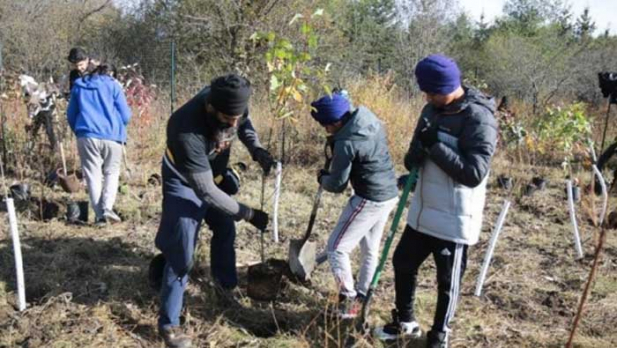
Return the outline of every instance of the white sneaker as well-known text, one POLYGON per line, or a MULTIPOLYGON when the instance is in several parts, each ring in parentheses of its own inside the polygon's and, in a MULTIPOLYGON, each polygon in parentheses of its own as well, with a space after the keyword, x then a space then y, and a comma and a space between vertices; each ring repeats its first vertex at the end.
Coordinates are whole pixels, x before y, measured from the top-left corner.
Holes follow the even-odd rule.
POLYGON ((122 220, 117 214, 112 211, 105 211, 103 215, 103 216, 108 222, 113 223, 118 223, 122 222, 122 220))
POLYGON ((382 327, 375 328, 374 332, 374 336, 383 341, 392 341, 397 340, 400 338, 418 338, 421 336, 422 332, 419 325, 417 321, 414 320, 410 322, 400 322, 398 318, 398 314, 396 310, 392 310, 393 321, 389 323, 382 327))

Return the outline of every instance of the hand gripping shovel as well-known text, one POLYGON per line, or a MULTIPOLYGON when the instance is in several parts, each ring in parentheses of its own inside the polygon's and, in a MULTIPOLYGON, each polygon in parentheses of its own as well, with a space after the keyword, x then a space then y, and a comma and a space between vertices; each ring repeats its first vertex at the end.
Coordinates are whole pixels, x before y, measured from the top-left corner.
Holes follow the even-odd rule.
POLYGON ((388 257, 389 250, 393 241, 397 229, 411 189, 417 179, 417 169, 413 167, 405 185, 387 237, 380 259, 378 266, 373 277, 362 308, 360 320, 357 322, 358 326, 358 331, 366 333, 368 328, 367 321, 371 299, 374 292, 378 284, 382 272, 388 257))
MULTIPOLYGON (((291 240, 289 250, 289 266, 292 273, 301 280, 308 280, 316 264, 316 243, 309 241, 316 218, 317 212, 323 191, 321 184, 315 197, 307 229, 303 238, 291 240)), ((328 171, 331 159, 327 152, 329 145, 325 144, 326 160, 324 168, 328 171)))

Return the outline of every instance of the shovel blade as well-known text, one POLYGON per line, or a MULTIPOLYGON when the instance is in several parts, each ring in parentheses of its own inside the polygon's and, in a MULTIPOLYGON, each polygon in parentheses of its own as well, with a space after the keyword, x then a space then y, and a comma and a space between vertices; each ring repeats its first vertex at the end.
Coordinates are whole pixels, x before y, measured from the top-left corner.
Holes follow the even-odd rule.
POLYGON ((316 264, 316 244, 313 242, 307 241, 300 239, 302 240, 291 240, 289 250, 289 264, 291 272, 300 279, 304 280, 308 280, 316 264))

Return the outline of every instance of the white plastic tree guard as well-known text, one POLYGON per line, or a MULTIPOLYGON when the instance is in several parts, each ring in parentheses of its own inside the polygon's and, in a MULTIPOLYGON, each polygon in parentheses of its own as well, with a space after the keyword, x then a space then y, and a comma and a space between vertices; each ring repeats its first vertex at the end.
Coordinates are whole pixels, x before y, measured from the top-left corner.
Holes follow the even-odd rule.
POLYGON ((583 254, 578 226, 574 204, 572 189, 572 183, 570 180, 566 180, 568 201, 569 212, 572 225, 574 240, 575 249, 577 254, 577 259, 582 259, 584 255, 583 254))
POLYGON ((7 197, 6 202, 13 248, 16 272, 19 310, 22 311, 26 309, 25 286, 22 255, 17 222, 17 218, 13 199, 7 197))
POLYGON ((277 244, 279 241, 278 218, 279 202, 281 185, 282 175, 282 164, 279 162, 277 162, 275 175, 276 174, 274 194, 273 221, 273 241, 277 244))
POLYGON ((487 249, 481 271, 478 278, 474 295, 478 297, 481 295, 482 289, 485 279, 493 254, 499 235, 501 231, 510 206, 511 204, 510 200, 506 199, 503 204, 500 214, 498 217, 497 222, 491 236, 488 249, 487 249))

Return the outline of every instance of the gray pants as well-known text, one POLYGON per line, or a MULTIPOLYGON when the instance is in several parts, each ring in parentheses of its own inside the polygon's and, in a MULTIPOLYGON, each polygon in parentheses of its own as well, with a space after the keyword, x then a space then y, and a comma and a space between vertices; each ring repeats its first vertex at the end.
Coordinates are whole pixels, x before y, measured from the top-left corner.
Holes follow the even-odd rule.
POLYGON ((340 217, 336 226, 329 239, 327 249, 329 263, 338 285, 340 293, 348 297, 355 297, 358 293, 366 295, 379 260, 379 250, 381 238, 390 213, 398 201, 398 197, 382 202, 374 202, 354 195, 349 200, 340 217), (355 287, 350 260, 350 254, 359 243, 362 257, 358 282, 355 287))
POLYGON ((112 212, 118 189, 122 155, 122 145, 114 141, 91 138, 77 138, 78 149, 81 161, 82 170, 88 187, 90 201, 97 218, 102 218, 105 212, 112 212))

